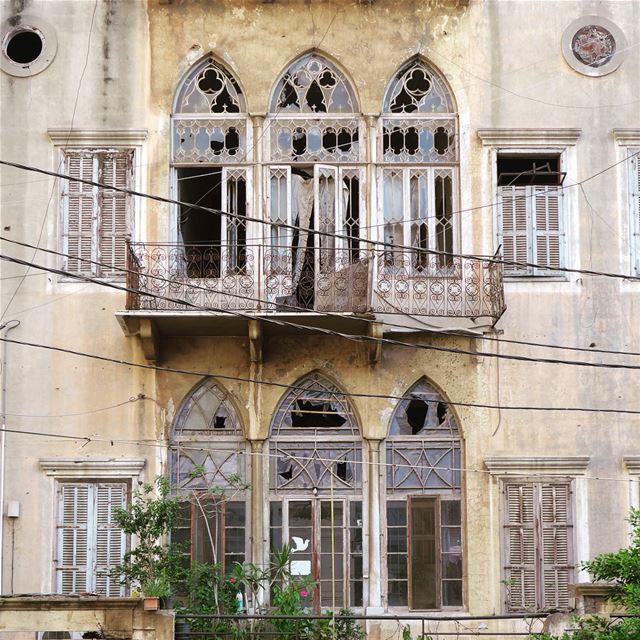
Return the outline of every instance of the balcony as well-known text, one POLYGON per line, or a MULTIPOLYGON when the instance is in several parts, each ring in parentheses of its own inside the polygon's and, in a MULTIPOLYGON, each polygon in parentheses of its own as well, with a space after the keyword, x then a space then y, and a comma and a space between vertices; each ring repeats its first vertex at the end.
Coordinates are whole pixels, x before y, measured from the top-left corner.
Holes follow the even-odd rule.
POLYGON ((265 332, 286 333, 305 327, 322 327, 356 334, 365 333, 372 320, 411 330, 446 319, 448 326, 486 326, 495 323, 504 310, 502 265, 491 262, 430 254, 423 251, 320 247, 295 248, 235 245, 217 246, 173 244, 132 243, 128 245, 127 310, 118 314, 127 331, 135 333, 139 318, 152 319, 159 333, 170 335, 245 335, 249 320, 270 317, 288 324, 265 323, 265 332))

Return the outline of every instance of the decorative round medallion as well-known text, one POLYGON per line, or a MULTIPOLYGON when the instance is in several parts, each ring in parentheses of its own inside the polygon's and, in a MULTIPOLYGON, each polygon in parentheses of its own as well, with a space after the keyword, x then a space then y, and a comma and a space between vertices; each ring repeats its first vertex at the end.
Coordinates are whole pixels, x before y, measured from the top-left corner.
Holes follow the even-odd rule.
POLYGON ((585 16, 574 21, 565 29, 562 39, 562 49, 565 60, 573 69, 585 75, 594 76, 603 76, 615 70, 623 60, 626 47, 626 42, 622 31, 614 24, 605 18, 598 16, 585 16))

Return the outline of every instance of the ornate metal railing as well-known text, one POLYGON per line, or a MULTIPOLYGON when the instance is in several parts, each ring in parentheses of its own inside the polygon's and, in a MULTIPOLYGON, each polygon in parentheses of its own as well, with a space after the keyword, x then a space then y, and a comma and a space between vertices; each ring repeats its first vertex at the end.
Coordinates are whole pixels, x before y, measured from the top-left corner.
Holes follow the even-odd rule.
POLYGON ((127 253, 128 283, 127 308, 134 310, 173 310, 202 308, 224 310, 274 312, 280 311, 293 312, 300 311, 368 313, 372 312, 459 317, 499 317, 504 309, 501 263, 429 254, 419 251, 409 251, 349 248, 311 247, 304 248, 227 245, 129 243, 127 253))

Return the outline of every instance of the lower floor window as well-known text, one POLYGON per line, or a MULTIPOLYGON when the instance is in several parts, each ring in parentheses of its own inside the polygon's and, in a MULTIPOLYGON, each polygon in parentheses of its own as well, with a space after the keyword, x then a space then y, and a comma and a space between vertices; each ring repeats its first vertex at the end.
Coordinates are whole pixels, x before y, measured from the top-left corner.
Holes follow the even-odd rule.
POLYGON ((55 570, 56 592, 62 594, 94 593, 105 596, 125 596, 125 589, 118 578, 110 575, 111 570, 123 560, 128 544, 128 538, 114 520, 113 514, 116 507, 125 508, 127 503, 127 483, 65 482, 58 485, 58 504, 55 570))
POLYGON ((428 496, 409 496, 405 500, 387 500, 387 597, 389 606, 407 606, 412 609, 423 610, 462 606, 462 553, 460 500, 428 496))
POLYGON ((182 502, 177 524, 172 531, 171 536, 172 544, 180 545, 192 560, 207 563, 220 565, 224 573, 230 573, 236 563, 243 563, 246 559, 246 506, 244 501, 232 501, 215 499, 210 496, 193 494, 190 499, 182 502))
POLYGON ((317 498, 313 499, 294 499, 270 502, 270 530, 272 551, 278 551, 285 542, 292 546, 291 572, 295 575, 311 576, 318 586, 309 597, 316 609, 330 607, 363 607, 363 529, 362 502, 358 500, 317 498))

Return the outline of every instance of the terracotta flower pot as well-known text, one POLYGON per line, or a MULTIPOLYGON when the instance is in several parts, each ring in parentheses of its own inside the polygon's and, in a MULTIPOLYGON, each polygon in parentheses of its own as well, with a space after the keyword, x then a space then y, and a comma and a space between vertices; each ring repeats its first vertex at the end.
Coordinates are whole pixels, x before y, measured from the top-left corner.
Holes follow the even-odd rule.
POLYGON ((143 606, 144 610, 151 611, 158 610, 158 604, 160 598, 156 597, 144 596, 143 606))

